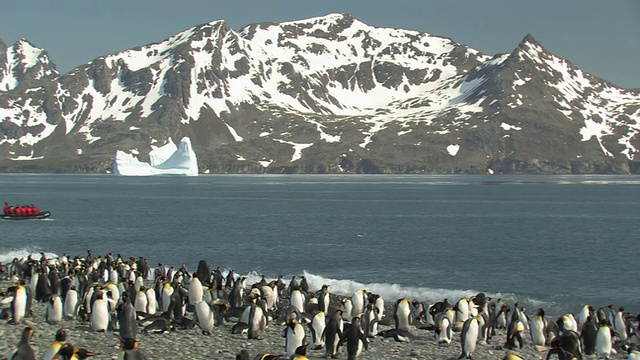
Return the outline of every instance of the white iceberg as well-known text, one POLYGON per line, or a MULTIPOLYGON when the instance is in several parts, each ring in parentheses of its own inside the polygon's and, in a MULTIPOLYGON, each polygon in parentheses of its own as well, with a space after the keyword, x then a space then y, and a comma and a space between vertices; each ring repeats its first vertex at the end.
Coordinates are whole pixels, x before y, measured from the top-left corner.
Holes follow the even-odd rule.
POLYGON ((197 159, 189 138, 185 136, 180 142, 179 147, 177 147, 170 138, 167 144, 161 147, 153 148, 149 155, 150 159, 149 163, 139 161, 134 155, 118 150, 115 155, 114 162, 113 171, 115 175, 126 176, 176 175, 194 176, 198 176, 198 168, 197 159))

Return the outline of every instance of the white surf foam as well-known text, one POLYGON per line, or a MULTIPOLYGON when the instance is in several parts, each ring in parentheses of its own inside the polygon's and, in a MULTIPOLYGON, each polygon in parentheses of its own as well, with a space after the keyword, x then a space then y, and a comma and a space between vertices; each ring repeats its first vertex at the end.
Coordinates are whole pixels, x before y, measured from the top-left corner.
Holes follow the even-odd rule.
POLYGON ((12 262, 14 258, 22 259, 27 257, 31 255, 33 259, 39 260, 41 256, 41 252, 44 252, 47 258, 58 258, 58 254, 47 252, 40 248, 35 246, 28 246, 23 248, 10 250, 0 253, 0 262, 6 264, 12 262))

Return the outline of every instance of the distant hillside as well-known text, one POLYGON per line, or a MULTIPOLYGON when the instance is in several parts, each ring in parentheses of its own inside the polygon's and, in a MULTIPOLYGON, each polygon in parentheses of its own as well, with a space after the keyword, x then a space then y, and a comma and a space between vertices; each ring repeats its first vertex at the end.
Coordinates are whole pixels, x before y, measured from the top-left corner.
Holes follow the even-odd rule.
POLYGON ((585 72, 549 52, 528 34, 511 53, 489 56, 445 38, 414 31, 371 27, 346 14, 334 14, 292 22, 251 24, 235 32, 223 20, 192 27, 163 41, 98 58, 61 76, 45 52, 24 39, 9 47, 0 41, 0 171, 111 173, 115 150, 133 152, 146 162, 152 146, 164 145, 170 137, 175 143, 185 136, 190 138, 202 173, 458 173, 571 174, 599 173, 616 174, 639 173, 640 90, 622 89, 585 72))

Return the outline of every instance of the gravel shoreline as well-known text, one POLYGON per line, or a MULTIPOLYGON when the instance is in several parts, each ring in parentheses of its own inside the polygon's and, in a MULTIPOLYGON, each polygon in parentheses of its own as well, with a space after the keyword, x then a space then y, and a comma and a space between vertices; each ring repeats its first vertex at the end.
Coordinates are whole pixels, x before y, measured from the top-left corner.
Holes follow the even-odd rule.
MULTIPOLYGON (((234 359, 239 350, 246 349, 252 358, 259 353, 285 354, 284 324, 274 321, 269 324, 262 340, 247 339, 247 334, 232 334, 233 322, 227 322, 214 328, 210 335, 203 335, 198 325, 191 329, 180 329, 162 334, 146 333, 139 326, 137 339, 141 350, 148 359, 234 359)), ((93 359, 117 359, 120 346, 116 330, 103 333, 92 331, 89 324, 78 319, 64 319, 58 324, 50 324, 45 321, 46 303, 33 301, 32 309, 33 313, 17 325, 4 321, 0 321, 0 359, 5 358, 16 346, 26 325, 35 329, 31 344, 35 350, 37 359, 41 359, 53 340, 57 330, 64 329, 68 332, 67 341, 77 348, 84 348, 98 354, 93 359)), ((435 339, 433 330, 424 330, 412 325, 410 331, 415 337, 410 343, 397 342, 392 338, 385 338, 378 336, 369 339, 368 348, 358 359, 384 360, 399 359, 458 359, 461 353, 460 332, 454 332, 453 341, 447 345, 438 344, 435 339)), ((524 348, 515 350, 508 350, 503 347, 506 339, 505 330, 498 329, 496 335, 486 344, 479 343, 472 357, 477 360, 502 359, 506 354, 513 353, 524 359, 546 359, 548 347, 533 347, 528 331, 524 335, 524 348)), ((306 354, 309 359, 325 358, 325 350, 312 350, 310 347, 306 354)), ((0 291, 4 292, 16 282, 0 281, 0 291)), ((339 296, 331 294, 331 307, 339 307, 340 302, 339 296)), ((347 359, 346 345, 338 351, 338 358, 347 359)), ((627 359, 627 354, 620 352, 611 359, 627 359)), ((309 329, 305 326, 307 344, 312 342, 309 329)), ((385 311, 386 317, 392 314, 392 307, 387 303, 385 311)), ((379 325, 379 331, 394 328, 388 325, 379 325)), ((146 287, 153 287, 152 281, 145 281, 146 287)), ((5 303, 1 308, 9 308, 10 304, 5 303)), ((282 299, 283 305, 287 306, 287 299, 282 299)), ((193 313, 187 313, 188 317, 193 318, 193 313)))

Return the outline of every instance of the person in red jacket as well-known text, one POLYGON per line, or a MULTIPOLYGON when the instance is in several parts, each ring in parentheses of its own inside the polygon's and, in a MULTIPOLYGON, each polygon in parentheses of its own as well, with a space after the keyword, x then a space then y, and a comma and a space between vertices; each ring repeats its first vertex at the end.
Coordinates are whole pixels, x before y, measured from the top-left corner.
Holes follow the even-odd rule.
POLYGON ((8 210, 8 214, 10 215, 14 215, 15 214, 15 210, 13 206, 9 206, 8 210))
POLYGON ((3 211, 6 216, 9 212, 9 206, 7 202, 5 202, 3 207, 3 211))
POLYGON ((34 205, 32 205, 33 214, 36 215, 40 213, 40 210, 34 205))
POLYGON ((27 216, 29 216, 33 215, 32 209, 33 210, 31 206, 25 206, 25 212, 27 216))
POLYGON ((15 211, 15 215, 20 216, 22 216, 22 208, 20 206, 16 206, 15 211))

